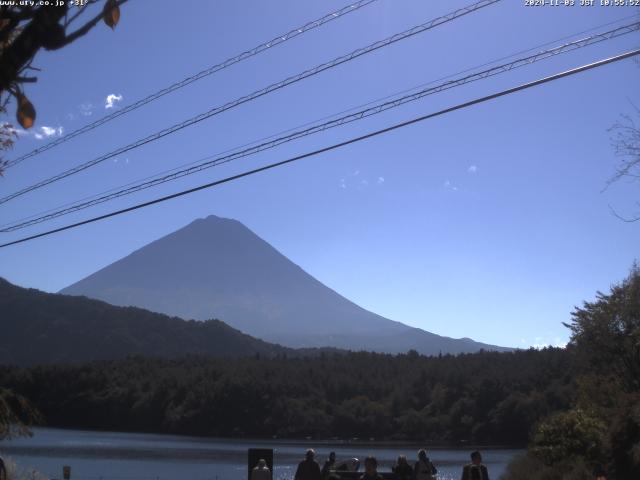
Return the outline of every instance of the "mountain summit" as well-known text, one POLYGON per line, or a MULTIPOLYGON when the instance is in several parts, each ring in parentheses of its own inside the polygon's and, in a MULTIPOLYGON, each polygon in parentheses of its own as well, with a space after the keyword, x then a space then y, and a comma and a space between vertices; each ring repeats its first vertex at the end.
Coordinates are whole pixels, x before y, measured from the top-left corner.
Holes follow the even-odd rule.
POLYGON ((360 307, 315 279, 238 221, 213 216, 195 221, 183 228, 157 240, 61 291, 69 295, 82 295, 122 306, 135 306, 178 317, 200 320, 217 318, 250 335, 292 347, 311 347, 326 346, 396 353, 414 349, 425 354, 473 352, 482 349, 503 350, 503 348, 483 344, 467 339, 454 339, 437 335, 387 319, 360 307))

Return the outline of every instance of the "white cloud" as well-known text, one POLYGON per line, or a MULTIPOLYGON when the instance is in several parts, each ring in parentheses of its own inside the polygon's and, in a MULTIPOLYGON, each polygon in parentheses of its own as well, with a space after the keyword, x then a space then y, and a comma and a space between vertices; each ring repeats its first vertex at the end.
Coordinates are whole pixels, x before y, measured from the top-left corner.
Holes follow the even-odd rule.
POLYGON ((79 112, 82 116, 91 116, 95 107, 91 102, 84 102, 78 106, 79 112))
POLYGON ((566 347, 568 342, 564 341, 563 341, 558 337, 557 336, 554 340, 555 346, 557 347, 564 348, 566 347))
POLYGON ((0 125, 2 128, 6 128, 8 129, 8 133, 17 135, 18 137, 23 136, 29 135, 28 131, 10 124, 8 122, 4 122, 0 125))
POLYGON ((52 127, 45 126, 41 126, 40 129, 43 135, 48 136, 54 135, 56 133, 56 129, 52 127))
POLYGON ((446 180, 443 185, 445 189, 448 189, 454 191, 458 191, 458 187, 452 184, 453 183, 449 180, 446 180))
POLYGON ((348 174, 344 177, 339 179, 339 185, 341 189, 355 188, 360 191, 367 189, 370 185, 381 185, 385 183, 385 178, 381 176, 370 178, 365 177, 360 170, 356 170, 348 174))
POLYGON ((467 168, 468 173, 473 173, 471 174, 477 173, 478 169, 479 168, 475 165, 472 165, 467 168))
POLYGON ((45 126, 41 126, 40 128, 39 126, 39 134, 45 137, 50 137, 55 135, 62 136, 64 129, 62 126, 56 127, 45 126))
POLYGON ((567 342, 562 340, 560 337, 555 336, 552 340, 542 336, 538 336, 534 338, 534 342, 530 347, 538 350, 550 347, 561 348, 566 348, 567 342))
POLYGON ((38 140, 43 140, 43 139, 55 136, 63 136, 64 129, 62 126, 54 127, 44 125, 39 127, 35 130, 33 132, 34 137, 38 140))
POLYGON ((121 94, 110 94, 106 97, 105 102, 105 109, 109 109, 114 107, 116 103, 122 101, 123 97, 121 94))
POLYGON ((42 140, 54 136, 62 136, 64 131, 64 127, 60 126, 56 127, 46 126, 42 126, 28 130, 17 127, 11 126, 10 132, 20 137, 29 137, 31 136, 37 140, 42 140))

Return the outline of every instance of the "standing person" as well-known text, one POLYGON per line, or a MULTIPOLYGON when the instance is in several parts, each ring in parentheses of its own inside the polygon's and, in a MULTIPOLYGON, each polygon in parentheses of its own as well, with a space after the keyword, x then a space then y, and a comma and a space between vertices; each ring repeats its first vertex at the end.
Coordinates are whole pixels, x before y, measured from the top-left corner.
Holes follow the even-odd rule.
POLYGON ((251 471, 251 480, 271 480, 271 471, 267 465, 267 461, 263 458, 261 458, 256 466, 251 471))
POLYGON ((7 471, 3 460, 0 456, 0 480, 7 480, 7 471))
POLYGON ((414 476, 415 480, 434 480, 437 473, 437 469, 430 460, 427 455, 426 450, 422 449, 418 453, 418 459, 414 466, 414 476))
POLYGON ((405 455, 398 456, 396 464, 392 467, 392 471, 395 475, 398 480, 412 480, 414 472, 407 460, 405 455))
POLYGON ((382 476, 379 475, 377 471, 377 459, 372 456, 367 456, 364 462, 365 471, 360 480, 383 480, 382 476))
POLYGON ((475 451, 471 453, 471 463, 467 465, 463 468, 462 480, 489 480, 489 477, 487 468, 482 462, 482 457, 479 451, 475 451))
POLYGON ((607 477, 606 472, 601 464, 598 464, 594 469, 593 474, 595 478, 595 480, 607 480, 607 477))
POLYGON ((331 470, 335 470, 336 455, 334 451, 331 451, 328 458, 325 462, 322 468, 321 473, 323 479, 327 479, 329 477, 331 470))
POLYGON ((251 480, 272 480, 271 473, 267 465, 266 460, 260 459, 257 464, 252 470, 251 476, 251 480))
POLYGON ((305 460, 299 463, 293 480, 322 480, 321 472, 319 464, 315 460, 315 451, 312 449, 308 449, 305 456, 305 460))

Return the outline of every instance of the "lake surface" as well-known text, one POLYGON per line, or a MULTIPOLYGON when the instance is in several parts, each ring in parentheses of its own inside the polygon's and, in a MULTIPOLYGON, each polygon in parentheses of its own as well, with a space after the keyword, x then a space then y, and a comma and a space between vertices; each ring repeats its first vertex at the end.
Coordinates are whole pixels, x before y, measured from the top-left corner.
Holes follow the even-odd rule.
MULTIPOLYGON (((13 461, 26 470, 35 469, 50 478, 61 479, 64 464, 72 467, 70 480, 245 480, 247 475, 247 448, 274 448, 274 480, 291 480, 295 472, 295 467, 302 458, 307 448, 314 447, 321 465, 331 450, 336 451, 338 459, 355 457, 362 460, 368 455, 375 455, 380 465, 379 471, 388 471, 399 454, 406 454, 412 464, 420 445, 406 444, 353 444, 336 442, 240 440, 147 434, 100 432, 34 428, 34 437, 0 441, 0 455, 13 461)), ((462 466, 468 462, 469 450, 433 448, 429 450, 430 458, 439 470, 441 480, 459 479, 462 466)), ((510 459, 522 451, 505 449, 484 449, 483 456, 493 480, 499 478, 510 459)))

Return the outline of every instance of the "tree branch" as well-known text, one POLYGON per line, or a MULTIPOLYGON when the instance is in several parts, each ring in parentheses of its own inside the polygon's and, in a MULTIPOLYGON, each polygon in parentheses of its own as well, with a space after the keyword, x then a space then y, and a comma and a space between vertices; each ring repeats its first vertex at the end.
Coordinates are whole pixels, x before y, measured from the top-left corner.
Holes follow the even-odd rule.
MULTIPOLYGON (((72 33, 67 35, 60 45, 56 46, 57 47, 52 50, 56 50, 65 46, 71 43, 81 37, 85 35, 103 18, 103 12, 100 12, 100 14, 96 15, 93 19, 89 21, 84 25, 72 33)), ((127 2, 129 0, 119 0, 114 3, 114 6, 119 6, 127 2)))
POLYGON ((38 79, 36 78, 38 77, 17 77, 16 80, 17 82, 24 83, 36 83, 38 79))
POLYGON ((636 222, 640 220, 640 215, 635 216, 631 217, 625 217, 617 213, 615 209, 610 205, 609 206, 610 212, 617 218, 622 221, 626 223, 632 223, 636 222))

